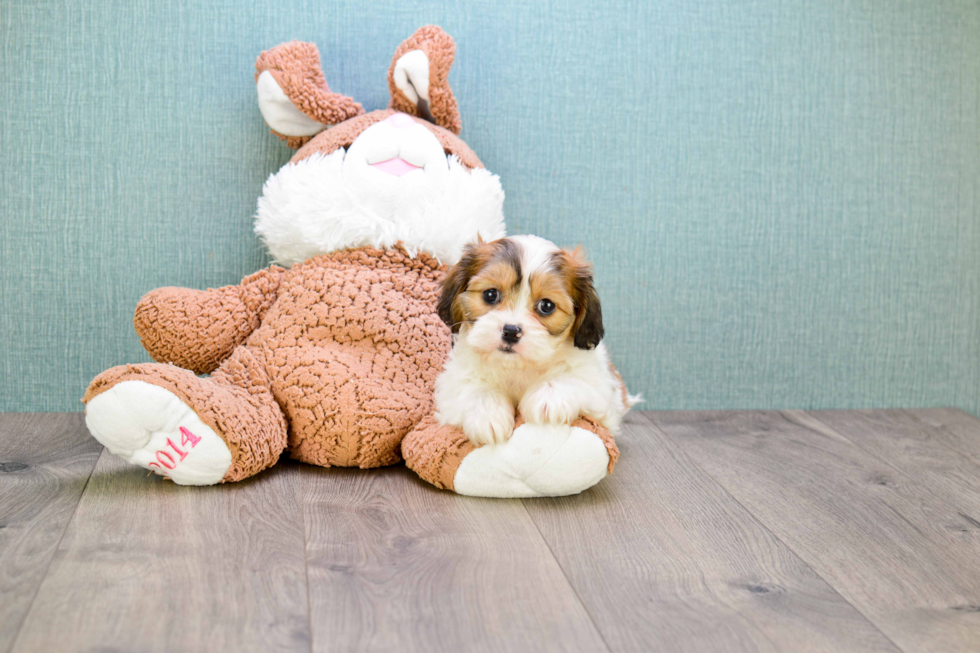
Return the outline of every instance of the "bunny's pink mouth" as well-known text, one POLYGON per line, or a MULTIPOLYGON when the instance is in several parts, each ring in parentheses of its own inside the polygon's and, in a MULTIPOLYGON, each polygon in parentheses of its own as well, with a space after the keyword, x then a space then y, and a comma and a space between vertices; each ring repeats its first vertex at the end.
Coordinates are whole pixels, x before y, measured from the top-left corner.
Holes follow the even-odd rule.
POLYGON ((372 164, 370 165, 378 170, 395 176, 400 177, 408 173, 421 168, 410 163, 401 158, 395 158, 372 164))

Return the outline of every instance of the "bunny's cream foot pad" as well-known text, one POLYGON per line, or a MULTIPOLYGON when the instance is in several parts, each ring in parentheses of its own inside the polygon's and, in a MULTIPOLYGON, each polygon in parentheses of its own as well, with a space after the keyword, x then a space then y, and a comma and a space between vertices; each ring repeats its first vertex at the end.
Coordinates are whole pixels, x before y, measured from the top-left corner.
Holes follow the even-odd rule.
POLYGON ((537 425, 524 423, 517 427, 510 439, 503 443, 476 448, 462 459, 453 478, 453 489, 461 495, 501 498, 525 498, 547 496, 565 496, 579 493, 597 483, 607 475, 610 457, 603 440, 595 433, 577 426, 559 425, 537 425))
POLYGON ((141 381, 123 381, 101 393, 88 402, 86 409, 86 423, 92 435, 112 453, 132 463, 167 477, 180 485, 210 485, 220 482, 231 466, 232 456, 228 447, 217 433, 201 421, 197 414, 178 397, 164 388, 141 381))

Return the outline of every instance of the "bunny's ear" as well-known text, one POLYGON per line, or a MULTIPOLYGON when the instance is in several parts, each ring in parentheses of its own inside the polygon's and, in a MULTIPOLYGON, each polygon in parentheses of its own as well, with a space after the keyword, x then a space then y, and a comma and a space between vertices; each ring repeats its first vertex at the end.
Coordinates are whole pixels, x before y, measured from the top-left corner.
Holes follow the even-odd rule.
POLYGON ((298 148, 328 125, 338 123, 363 113, 361 105, 345 95, 331 92, 322 73, 318 49, 315 44, 294 41, 277 46, 261 54, 256 61, 256 78, 259 108, 266 122, 275 134, 291 147, 298 148))
POLYGON ((448 75, 455 56, 455 44, 452 38, 438 26, 426 26, 419 29, 396 50, 388 74, 389 87, 392 97, 391 108, 432 122, 456 134, 460 133, 461 125, 457 104, 448 82, 448 75))

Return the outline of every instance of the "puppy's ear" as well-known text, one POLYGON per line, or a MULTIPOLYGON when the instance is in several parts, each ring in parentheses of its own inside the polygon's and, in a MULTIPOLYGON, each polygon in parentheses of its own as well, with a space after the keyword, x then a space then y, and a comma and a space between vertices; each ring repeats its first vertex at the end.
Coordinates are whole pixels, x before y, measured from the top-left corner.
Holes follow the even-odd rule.
POLYGON ((470 244, 465 247, 463 255, 457 264, 448 271, 441 284, 441 294, 437 308, 440 319, 450 328, 453 334, 458 333, 461 325, 465 320, 465 315, 462 308, 456 300, 459 294, 465 291, 472 277, 480 267, 479 256, 479 250, 485 245, 480 237, 478 244, 470 244))
POLYGON ((572 295, 575 306, 575 321, 573 325, 573 342, 576 348, 589 350, 593 349, 600 343, 604 336, 604 330, 602 319, 601 305, 593 284, 592 267, 585 258, 583 250, 579 247, 573 251, 566 253, 572 275, 571 285, 572 295))

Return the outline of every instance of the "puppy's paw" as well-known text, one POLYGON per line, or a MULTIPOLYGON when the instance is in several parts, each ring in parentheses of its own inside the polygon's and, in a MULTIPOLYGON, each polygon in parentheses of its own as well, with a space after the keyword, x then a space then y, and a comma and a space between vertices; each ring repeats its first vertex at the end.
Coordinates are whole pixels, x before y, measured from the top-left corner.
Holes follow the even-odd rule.
POLYGON ((467 438, 477 446, 502 443, 510 438, 514 430, 515 418, 513 407, 506 401, 493 401, 487 400, 477 409, 468 414, 463 420, 462 429, 467 438))
POLYGON ((581 405, 572 393, 563 392, 560 387, 553 383, 547 383, 531 390, 525 395, 520 403, 519 409, 521 414, 528 423, 535 424, 570 424, 577 419, 581 411, 581 405))

